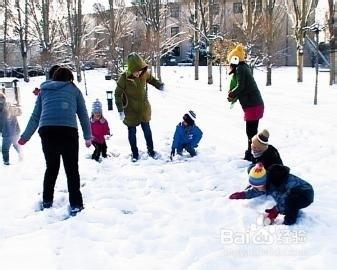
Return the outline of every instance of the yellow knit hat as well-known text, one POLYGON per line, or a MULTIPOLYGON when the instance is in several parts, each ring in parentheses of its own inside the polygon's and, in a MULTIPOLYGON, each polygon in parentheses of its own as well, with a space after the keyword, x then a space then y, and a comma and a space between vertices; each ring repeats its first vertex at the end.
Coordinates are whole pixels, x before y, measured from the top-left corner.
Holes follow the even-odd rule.
POLYGON ((230 51, 227 57, 228 62, 231 64, 237 64, 245 60, 245 51, 243 45, 239 44, 231 51, 230 51))

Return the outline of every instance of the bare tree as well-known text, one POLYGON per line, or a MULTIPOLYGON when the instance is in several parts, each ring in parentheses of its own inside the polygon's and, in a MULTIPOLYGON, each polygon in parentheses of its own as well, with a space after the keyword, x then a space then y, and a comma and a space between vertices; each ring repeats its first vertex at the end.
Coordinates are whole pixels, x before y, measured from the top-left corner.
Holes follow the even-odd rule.
POLYGON ((329 81, 330 85, 335 84, 335 44, 336 44, 334 32, 334 0, 328 0, 329 7, 328 14, 328 29, 329 33, 330 53, 330 79, 329 81))
POLYGON ((136 8, 136 12, 140 15, 146 28, 146 34, 147 44, 153 43, 154 45, 152 48, 152 57, 156 64, 156 71, 158 79, 161 80, 160 58, 161 56, 161 33, 162 35, 161 26, 161 22, 163 11, 161 13, 161 4, 160 0, 143 0, 141 1, 137 1, 131 4, 136 8))
POLYGON ((57 48, 61 47, 59 36, 58 25, 54 8, 56 1, 54 0, 28 0, 28 2, 30 13, 31 29, 30 33, 33 39, 38 41, 39 45, 41 49, 40 61, 44 68, 48 68, 54 60, 57 48))
POLYGON ((77 81, 80 82, 82 78, 81 77, 81 68, 80 64, 81 48, 81 41, 83 32, 82 25, 82 0, 66 0, 67 9, 67 24, 70 41, 70 46, 72 58, 73 63, 75 64, 75 68, 77 73, 77 81))
POLYGON ((317 5, 318 0, 299 0, 301 1, 293 0, 285 0, 285 6, 287 7, 288 13, 292 21, 293 26, 294 30, 294 37, 296 41, 297 45, 297 82, 303 82, 303 64, 304 42, 306 33, 308 26, 310 22, 310 15, 312 15, 314 10, 317 5))
POLYGON ((28 72, 27 61, 28 39, 28 15, 29 17, 28 8, 28 0, 24 0, 24 8, 22 9, 20 3, 21 5, 21 0, 15 0, 15 6, 17 13, 17 19, 15 22, 15 30, 14 30, 19 36, 20 47, 20 51, 22 59, 23 67, 23 71, 24 81, 27 82, 29 81, 28 72))
POLYGON ((114 78, 117 78, 121 70, 120 55, 118 55, 119 50, 116 50, 120 44, 122 47, 122 59, 124 62, 125 45, 125 41, 132 37, 133 32, 131 27, 134 19, 131 13, 126 8, 124 0, 109 0, 109 8, 107 11, 102 4, 95 4, 94 8, 97 19, 97 23, 101 28, 101 33, 105 36, 99 41, 101 49, 100 48, 99 53, 104 55, 108 59, 110 64, 109 68, 114 78))
POLYGON ((9 0, 5 0, 0 4, 1 10, 2 8, 4 12, 3 31, 3 61, 4 67, 6 67, 8 62, 8 57, 7 43, 8 39, 9 21, 11 21, 13 19, 13 15, 11 9, 11 4, 9 0))
POLYGON ((214 37, 213 28, 213 0, 208 0, 208 25, 209 23, 208 32, 208 55, 207 59, 208 73, 208 84, 213 84, 213 76, 212 72, 213 58, 213 35, 214 37))
POLYGON ((263 35, 262 30, 261 32, 263 20, 262 7, 261 5, 262 1, 255 0, 249 1, 251 0, 241 0, 242 8, 242 13, 237 13, 237 15, 234 15, 234 22, 236 34, 235 35, 237 40, 242 43, 247 47, 247 54, 251 55, 253 50, 256 45, 262 43, 263 35))

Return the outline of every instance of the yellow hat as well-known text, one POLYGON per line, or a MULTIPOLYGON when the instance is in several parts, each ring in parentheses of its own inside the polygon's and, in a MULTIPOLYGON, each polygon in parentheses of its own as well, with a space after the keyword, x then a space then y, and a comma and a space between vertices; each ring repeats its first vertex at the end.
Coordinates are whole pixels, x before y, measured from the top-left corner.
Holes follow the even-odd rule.
POLYGON ((231 51, 230 51, 227 57, 228 62, 231 64, 237 64, 245 60, 245 51, 243 45, 239 44, 231 51))

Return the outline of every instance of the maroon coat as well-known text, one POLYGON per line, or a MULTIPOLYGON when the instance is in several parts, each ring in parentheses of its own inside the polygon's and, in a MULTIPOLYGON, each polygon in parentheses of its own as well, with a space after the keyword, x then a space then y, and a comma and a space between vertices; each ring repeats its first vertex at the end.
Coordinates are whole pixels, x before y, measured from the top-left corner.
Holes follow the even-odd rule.
POLYGON ((104 136, 106 135, 110 135, 110 131, 109 126, 107 121, 103 116, 100 120, 96 120, 93 118, 90 119, 92 135, 93 137, 92 141, 97 143, 102 144, 106 141, 105 140, 104 136))

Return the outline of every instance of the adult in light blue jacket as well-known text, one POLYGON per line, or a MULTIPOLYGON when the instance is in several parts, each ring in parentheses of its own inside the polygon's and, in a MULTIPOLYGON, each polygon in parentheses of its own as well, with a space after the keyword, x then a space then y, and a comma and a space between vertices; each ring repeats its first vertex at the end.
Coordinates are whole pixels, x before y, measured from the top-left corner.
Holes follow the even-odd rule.
POLYGON ((55 184, 60 165, 60 157, 62 157, 67 178, 70 204, 70 213, 75 214, 83 209, 83 204, 82 195, 80 191, 80 178, 78 170, 78 155, 79 147, 78 140, 77 115, 80 121, 82 127, 83 135, 87 147, 91 146, 91 131, 89 118, 82 93, 73 83, 73 74, 69 69, 60 67, 55 73, 52 81, 47 81, 41 85, 41 91, 38 95, 34 109, 28 124, 19 141, 22 145, 26 143, 37 129, 41 138, 42 146, 46 161, 47 166, 44 178, 43 198, 42 209, 51 207, 53 203, 53 196, 55 184))
POLYGON ((199 127, 195 125, 195 121, 196 117, 195 113, 192 111, 190 111, 183 116, 183 122, 179 123, 176 128, 173 140, 171 152, 171 160, 177 151, 177 154, 182 155, 182 151, 185 149, 192 157, 196 155, 196 151, 195 149, 198 145, 201 139, 203 134, 199 127))

